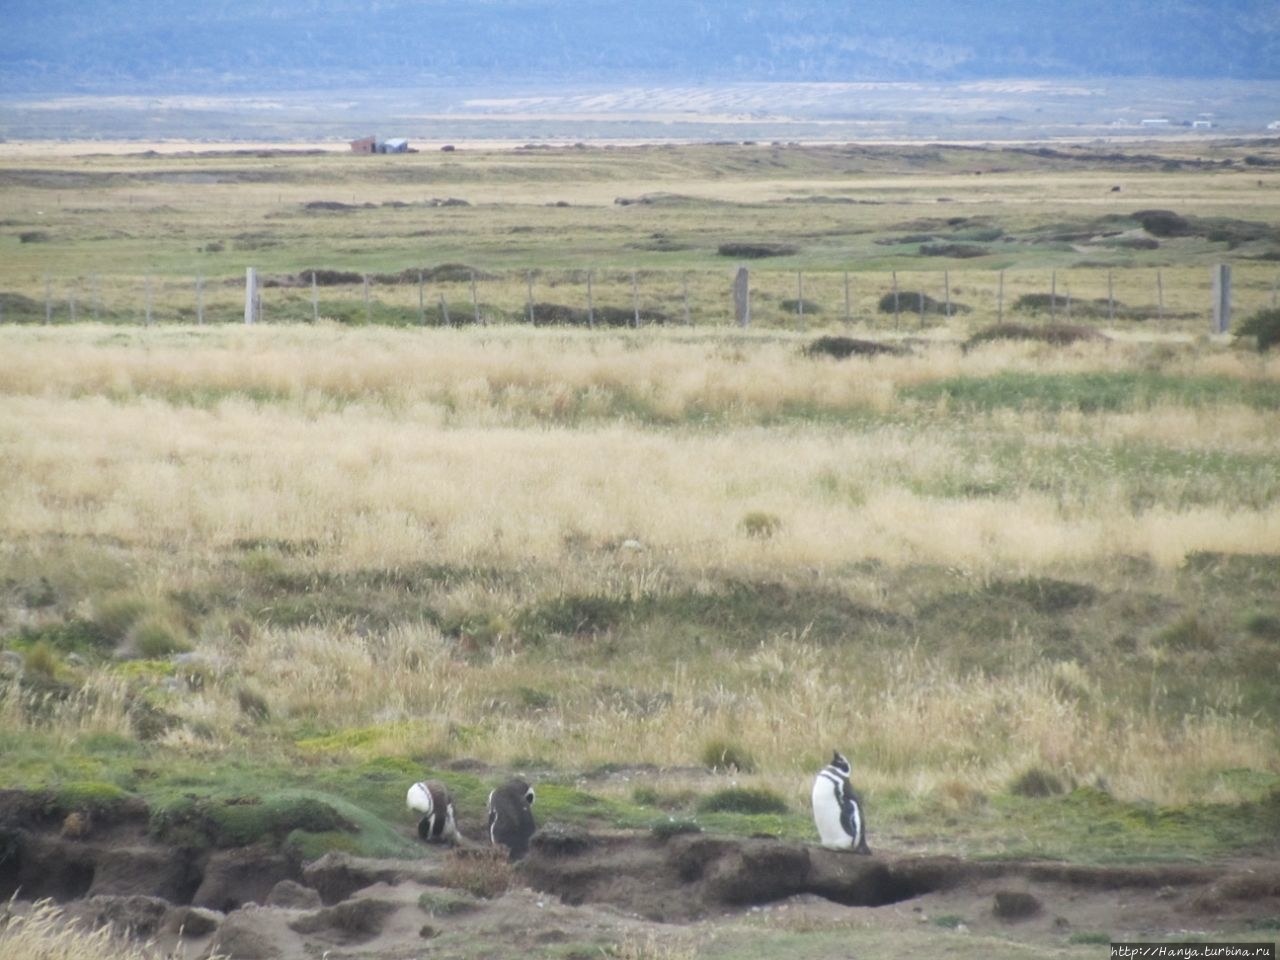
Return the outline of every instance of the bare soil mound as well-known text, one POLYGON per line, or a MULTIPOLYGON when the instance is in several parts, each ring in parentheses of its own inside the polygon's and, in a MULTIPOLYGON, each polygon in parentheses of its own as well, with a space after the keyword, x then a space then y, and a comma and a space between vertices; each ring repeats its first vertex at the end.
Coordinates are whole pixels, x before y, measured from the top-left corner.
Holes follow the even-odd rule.
POLYGON ((326 954, 387 958, 411 955, 430 939, 432 955, 471 957, 581 944, 598 951, 627 939, 701 938, 765 914, 808 929, 857 921, 861 929, 894 930, 933 919, 939 926, 995 929, 1005 936, 1062 943, 1067 930, 1104 931, 1118 939, 1157 936, 1195 929, 1248 929, 1249 921, 1280 916, 1280 863, 1268 860, 1207 864, 1082 865, 1034 861, 974 861, 950 857, 859 855, 767 838, 593 831, 550 823, 535 836, 529 856, 510 869, 502 862, 501 888, 478 894, 456 869, 459 860, 487 860, 487 851, 425 847, 419 860, 367 859, 334 852, 305 864, 272 844, 211 850, 159 844, 147 836, 148 809, 141 803, 122 804, 92 823, 49 817, 38 795, 0 791, 0 900, 52 899, 92 926, 109 924, 130 936, 152 940, 175 956, 200 957, 215 949, 234 958, 299 958, 326 954))

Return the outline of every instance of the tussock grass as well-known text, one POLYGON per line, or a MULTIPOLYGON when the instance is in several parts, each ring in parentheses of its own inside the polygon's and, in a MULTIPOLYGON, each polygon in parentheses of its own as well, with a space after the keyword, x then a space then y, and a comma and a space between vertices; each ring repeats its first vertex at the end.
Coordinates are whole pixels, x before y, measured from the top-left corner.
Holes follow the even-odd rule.
MULTIPOLYGON (((121 936, 108 925, 89 931, 79 922, 66 918, 63 910, 50 901, 42 900, 16 912, 13 904, 7 905, 0 913, 0 954, 11 960, 100 960, 106 956, 117 960, 163 960, 168 955, 154 946, 121 936)), ((213 954, 209 960, 225 960, 222 954, 213 954)))
POLYGON ((295 754, 308 764, 477 757, 518 768, 582 770, 625 761, 674 768, 705 764, 709 744, 733 748, 738 776, 803 811, 810 779, 834 746, 847 752, 870 803, 972 807, 1038 769, 1064 787, 1102 783, 1116 798, 1168 802, 1253 799, 1259 786, 1225 771, 1277 775, 1270 569, 1280 552, 1280 438, 1273 419, 1280 368, 1274 358, 1204 346, 994 343, 964 353, 953 338, 898 355, 815 363, 798 336, 490 330, 355 333, 335 328, 111 332, 85 328, 3 330, 0 436, 5 452, 0 520, 0 636, 25 667, 6 667, 0 710, 7 731, 73 751, 143 737, 154 749, 226 764, 247 748, 295 754), (150 660, 116 661, 150 624, 150 660))

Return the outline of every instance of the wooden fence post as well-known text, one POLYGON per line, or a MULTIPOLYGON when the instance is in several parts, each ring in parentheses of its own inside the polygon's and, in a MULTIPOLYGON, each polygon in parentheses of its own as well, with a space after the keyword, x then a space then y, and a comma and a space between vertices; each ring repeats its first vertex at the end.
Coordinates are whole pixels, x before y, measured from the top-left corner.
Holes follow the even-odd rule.
POLYGON ((441 321, 443 326, 452 326, 446 300, 442 291, 439 295, 439 302, 441 314, 441 321))
POLYGON ((745 328, 750 325, 751 313, 749 269, 741 265, 736 272, 732 287, 736 322, 741 327, 745 328))
POLYGON ((244 318, 245 325, 251 325, 255 323, 257 318, 257 269, 249 266, 246 271, 244 318))
POLYGON ((1213 273, 1213 333, 1218 334, 1224 334, 1229 331, 1231 319, 1231 266, 1223 264, 1215 267, 1213 273))

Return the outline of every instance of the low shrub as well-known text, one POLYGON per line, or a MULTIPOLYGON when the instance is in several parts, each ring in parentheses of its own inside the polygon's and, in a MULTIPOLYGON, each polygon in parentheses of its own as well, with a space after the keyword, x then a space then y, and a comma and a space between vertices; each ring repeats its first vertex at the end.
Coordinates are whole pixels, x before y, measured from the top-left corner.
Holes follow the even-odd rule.
POLYGON ((447 888, 460 890, 482 899, 492 899, 506 892, 514 882, 515 872, 505 850, 498 848, 482 848, 478 849, 456 849, 448 855, 441 877, 441 885, 447 888))
POLYGON ((138 656, 147 659, 160 659, 176 653, 189 652, 193 647, 183 628, 163 614, 148 614, 129 628, 126 642, 138 656))
POLYGON ((1021 774, 1010 784, 1009 792, 1016 796, 1039 798, 1061 795, 1066 792, 1064 785, 1058 777, 1040 767, 1032 767, 1021 774))
POLYGON ((257 722, 263 722, 269 719, 271 714, 270 707, 265 697, 250 687, 242 685, 236 691, 237 702, 242 714, 257 722))
POLYGON ((1132 216, 1147 232, 1157 237, 1177 237, 1189 235, 1191 231, 1191 223, 1184 217, 1168 210, 1154 209, 1135 212, 1132 216))
POLYGON ((783 521, 777 515, 762 511, 752 511, 743 516, 738 526, 746 536, 757 539, 770 539, 783 528, 783 521))
POLYGON ((651 835, 656 839, 663 840, 677 836, 702 833, 702 827, 694 820, 669 818, 654 822, 650 827, 651 835))
POLYGON ((138 596, 130 594, 113 594, 96 603, 94 621, 98 626, 104 639, 114 645, 124 640, 133 626, 144 617, 148 610, 149 605, 147 601, 138 596))
POLYGON ((736 771, 742 773, 755 772, 756 764, 754 757, 741 745, 726 740, 712 740, 705 745, 701 755, 703 763, 712 770, 736 771))
POLYGON ((1244 626, 1247 633, 1252 636, 1260 639, 1280 641, 1280 617, 1274 614, 1259 612, 1255 612, 1246 617, 1244 626))
POLYGON ((1156 639, 1163 648, 1182 652, 1211 651, 1218 647, 1217 637, 1210 627, 1194 615, 1189 615, 1160 631, 1156 639))
POLYGON ((1034 326, 1008 322, 993 325, 972 335, 964 344, 965 350, 984 343, 995 341, 1022 340, 1043 342, 1059 346, 1065 346, 1080 342, 1108 340, 1106 336, 1094 328, 1084 325, 1053 323, 1034 326))
POLYGON ((785 814, 789 811, 784 799, 771 791, 760 789, 734 787, 718 791, 702 799, 698 804, 698 811, 702 813, 724 812, 750 815, 785 814))
POLYGON ((1017 600, 1027 604, 1037 612, 1050 615, 1063 613, 1076 608, 1093 604, 1099 599, 1099 590, 1092 585, 1041 577, 1025 577, 1013 580, 995 580, 986 587, 985 592, 993 598, 1007 598, 1017 600))
POLYGON ((535 638, 547 634, 556 634, 568 636, 592 635, 606 632, 615 628, 633 614, 633 602, 628 598, 596 594, 570 594, 551 599, 521 614, 518 620, 518 628, 535 638))
POLYGON ((946 315, 949 308, 951 315, 969 313, 972 309, 967 305, 953 302, 949 305, 921 292, 907 291, 899 291, 895 294, 891 291, 880 298, 877 308, 880 313, 890 314, 905 313, 946 315))
POLYGON ((720 256, 747 259, 757 259, 790 256, 798 252, 796 247, 786 244, 774 244, 734 242, 719 245, 717 252, 720 256))
POLYGON ((1263 352, 1280 343, 1280 308, 1273 308, 1260 311, 1247 318, 1239 327, 1235 334, 1235 339, 1254 338, 1258 351, 1263 352))
POLYGON ((48 678, 55 678, 60 662, 58 656, 46 641, 41 640, 26 650, 23 659, 23 669, 30 674, 36 674, 48 678))
POLYGON ((958 259, 971 259, 986 256, 989 252, 987 248, 971 244, 955 243, 936 243, 934 244, 922 244, 919 248, 919 252, 922 256, 943 257, 958 259))
POLYGON ((804 354, 808 357, 830 357, 836 359, 845 359, 852 356, 870 356, 882 354, 896 355, 903 351, 892 345, 842 336, 822 336, 804 348, 804 354))

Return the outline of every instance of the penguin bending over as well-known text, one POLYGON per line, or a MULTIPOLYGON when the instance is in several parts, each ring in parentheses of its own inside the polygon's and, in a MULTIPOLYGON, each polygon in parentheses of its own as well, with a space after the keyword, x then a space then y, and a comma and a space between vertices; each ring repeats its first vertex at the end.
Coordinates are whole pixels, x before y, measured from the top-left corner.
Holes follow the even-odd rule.
POLYGON ((488 800, 488 821, 491 844, 507 847, 511 861, 520 859, 528 853, 530 840, 537 827, 531 810, 535 797, 534 790, 526 781, 516 778, 491 791, 488 800))
POLYGON ((813 814, 822 845, 832 849, 844 849, 866 854, 871 853, 866 841, 865 826, 859 799, 849 781, 850 763, 840 752, 834 752, 831 762, 817 774, 812 791, 813 814))
POLYGON ((453 799, 447 787, 439 781, 433 780, 415 783, 409 788, 406 800, 409 808, 424 814, 418 825, 418 835, 423 841, 456 844, 462 839, 456 827, 453 799))

